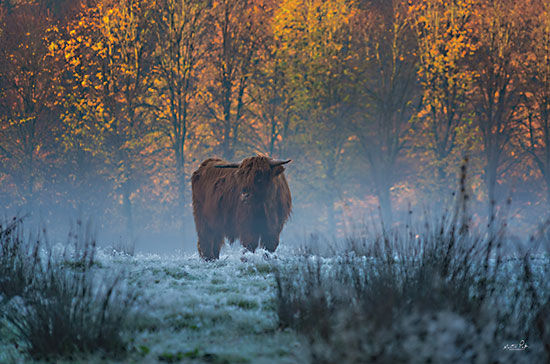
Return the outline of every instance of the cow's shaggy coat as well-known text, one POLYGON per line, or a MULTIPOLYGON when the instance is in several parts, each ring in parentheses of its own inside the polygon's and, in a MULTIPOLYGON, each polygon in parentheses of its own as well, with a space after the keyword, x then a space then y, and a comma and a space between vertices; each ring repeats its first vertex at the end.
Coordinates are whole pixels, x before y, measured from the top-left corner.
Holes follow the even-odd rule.
POLYGON ((291 194, 285 177, 283 164, 290 161, 276 161, 264 156, 257 156, 244 159, 240 164, 230 164, 219 159, 206 159, 192 175, 193 210, 198 238, 198 249, 200 256, 208 260, 217 259, 225 237, 232 243, 237 239, 249 250, 254 252, 260 243, 267 251, 274 252, 279 243, 279 236, 291 212, 291 194))

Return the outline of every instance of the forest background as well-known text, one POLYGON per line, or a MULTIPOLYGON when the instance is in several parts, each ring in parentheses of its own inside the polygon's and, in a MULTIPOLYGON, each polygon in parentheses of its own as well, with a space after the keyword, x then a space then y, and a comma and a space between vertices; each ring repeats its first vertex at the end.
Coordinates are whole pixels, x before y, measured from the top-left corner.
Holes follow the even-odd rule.
POLYGON ((512 232, 523 237, 549 216, 550 208, 550 2, 539 0, 0 0, 0 205, 5 216, 32 214, 29 218, 47 227, 53 236, 76 217, 93 220, 102 239, 109 241, 129 239, 145 249, 194 249, 195 240, 190 193, 190 176, 204 158, 216 156, 233 162, 256 153, 293 160, 286 173, 293 194, 294 212, 283 239, 299 242, 312 235, 341 238, 382 219, 385 227, 404 225, 410 218, 410 211, 438 216, 453 198, 467 157, 467 191, 476 224, 486 224, 490 216, 506 216, 512 232))

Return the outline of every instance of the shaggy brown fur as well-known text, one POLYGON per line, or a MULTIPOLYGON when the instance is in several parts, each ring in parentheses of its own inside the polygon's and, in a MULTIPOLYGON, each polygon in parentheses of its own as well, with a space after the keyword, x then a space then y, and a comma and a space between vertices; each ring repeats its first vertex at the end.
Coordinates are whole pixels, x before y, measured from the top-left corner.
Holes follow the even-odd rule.
POLYGON ((218 259, 220 250, 225 236, 231 243, 238 239, 249 251, 255 251, 260 241, 264 248, 271 252, 275 251, 279 243, 279 235, 291 212, 291 194, 284 173, 285 168, 281 165, 272 167, 270 163, 271 159, 264 156, 255 156, 243 160, 239 165, 232 168, 217 168, 216 165, 227 165, 227 162, 217 159, 206 159, 192 175, 192 187, 193 209, 198 239, 198 249, 200 256, 208 260, 218 259))

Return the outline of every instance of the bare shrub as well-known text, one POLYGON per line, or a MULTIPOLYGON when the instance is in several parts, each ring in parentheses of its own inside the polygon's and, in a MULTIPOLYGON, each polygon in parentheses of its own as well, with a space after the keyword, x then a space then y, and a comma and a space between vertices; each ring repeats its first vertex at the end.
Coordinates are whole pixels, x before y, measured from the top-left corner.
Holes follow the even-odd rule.
MULTIPOLYGON (((6 233, 2 242, 16 248, 11 249, 9 255, 0 257, 1 269, 5 271, 11 266, 23 267, 12 270, 14 276, 10 280, 16 282, 24 282, 26 287, 9 290, 12 297, 17 296, 3 305, 2 313, 17 337, 31 356, 37 359, 57 357, 70 357, 79 353, 103 352, 107 355, 114 356, 123 354, 126 350, 126 343, 123 334, 132 311, 133 304, 137 296, 135 290, 128 286, 123 286, 123 273, 109 274, 101 271, 95 259, 96 247, 95 241, 89 231, 79 222, 75 233, 69 234, 69 243, 62 251, 37 240, 24 243, 12 233, 6 233), (32 254, 26 254, 29 248, 32 254)), ((10 225, 11 231, 20 231, 15 226, 10 225)))
POLYGON ((374 237, 363 236, 348 238, 348 250, 342 255, 329 258, 305 256, 292 266, 280 265, 276 273, 279 321, 282 327, 292 327, 308 339, 311 363, 479 363, 496 362, 541 363, 550 361, 550 329, 549 325, 550 287, 545 276, 550 269, 547 258, 543 264, 527 252, 518 257, 505 257, 502 248, 506 239, 505 224, 492 219, 486 231, 472 229, 466 206, 467 196, 463 189, 457 199, 455 208, 434 219, 426 219, 420 227, 407 226, 401 230, 385 231, 374 237), (506 344, 517 343, 524 339, 530 347, 520 351, 504 350, 506 344))
POLYGON ((36 258, 40 246, 38 242, 34 245, 34 250, 24 241, 23 232, 21 228, 21 218, 15 218, 11 221, 0 225, 0 295, 7 299, 17 296, 22 295, 24 291, 30 284, 34 276, 34 266, 30 263, 33 259, 33 255, 36 258))

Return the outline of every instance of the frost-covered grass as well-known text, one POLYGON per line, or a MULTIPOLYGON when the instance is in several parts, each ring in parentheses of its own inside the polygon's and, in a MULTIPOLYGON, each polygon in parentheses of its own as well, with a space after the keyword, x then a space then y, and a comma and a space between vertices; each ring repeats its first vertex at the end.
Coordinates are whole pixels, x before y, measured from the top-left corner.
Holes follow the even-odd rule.
POLYGON ((293 331, 280 331, 276 308, 275 282, 272 268, 276 261, 274 257, 266 258, 263 251, 243 254, 241 248, 235 245, 231 248, 223 248, 220 261, 204 262, 197 254, 165 256, 138 254, 134 256, 102 257, 105 267, 122 265, 127 268, 131 282, 136 285, 141 293, 140 305, 143 310, 137 322, 137 328, 132 343, 136 355, 143 361, 189 362, 248 363, 296 363, 301 361, 298 338, 293 331))
POLYGON ((196 254, 153 255, 137 252, 131 255, 105 249, 83 250, 77 243, 72 250, 62 246, 27 246, 0 257, 1 271, 17 279, 8 281, 0 276, 0 363, 31 362, 49 357, 33 350, 33 344, 21 333, 29 333, 43 343, 56 345, 43 337, 57 338, 68 330, 73 338, 88 340, 86 345, 54 353, 54 362, 110 363, 114 362, 159 363, 426 363, 545 363, 550 341, 550 288, 547 280, 550 264, 549 255, 518 255, 513 257, 500 254, 504 236, 499 230, 493 234, 483 234, 461 227, 462 222, 443 220, 444 228, 350 239, 346 249, 321 256, 291 249, 283 243, 274 255, 259 249, 255 254, 244 251, 238 244, 223 247, 219 261, 205 262, 196 254), (35 275, 29 261, 52 262, 52 275, 35 275), (106 341, 97 334, 102 311, 107 313, 104 327, 112 340, 106 341), (522 351, 503 350, 504 345, 517 343, 525 339, 530 348, 522 351), (36 302, 28 299, 40 297, 49 290, 51 299, 36 302), (65 322, 57 326, 43 325, 51 319, 65 322), (38 331, 27 326, 34 323, 38 331), (76 288, 89 287, 85 292, 76 288))
POLYGON ((197 254, 164 256, 138 253, 133 256, 116 253, 106 249, 94 248, 92 258, 81 260, 82 256, 58 246, 44 250, 37 256, 52 257, 55 269, 48 268, 47 284, 32 284, 8 296, 0 292, 0 363, 16 363, 47 359, 57 362, 142 362, 146 363, 169 362, 246 363, 296 363, 303 362, 300 340, 293 330, 280 330, 277 313, 274 267, 278 260, 276 256, 267 257, 264 251, 244 254, 241 248, 236 246, 223 248, 221 259, 215 262, 204 262, 197 254), (87 345, 69 348, 65 346, 50 353, 36 350, 32 339, 38 339, 40 343, 56 347, 56 343, 44 338, 44 334, 52 338, 66 339, 70 346, 89 333, 87 345), (104 328, 110 330, 113 324, 120 325, 107 342, 97 335, 97 312, 107 312, 104 328), (86 298, 76 305, 66 295, 71 295, 78 301, 78 294, 87 294, 86 298), (110 345, 124 345, 124 350, 112 350, 110 345), (52 274, 61 279, 61 285, 53 283, 52 274), (92 290, 88 293, 73 289, 87 287, 92 290), (79 283, 78 279, 86 280, 87 284, 79 283), (65 307, 69 310, 67 315, 62 311, 65 307))
POLYGON ((516 244, 508 238, 505 216, 492 216, 486 226, 475 226, 468 210, 468 196, 466 192, 466 167, 463 165, 460 190, 453 207, 438 216, 426 216, 417 223, 408 222, 402 227, 364 231, 336 249, 325 249, 323 254, 306 254, 299 259, 279 266, 276 271, 278 312, 281 326, 294 328, 306 342, 304 346, 310 363, 550 363, 550 224, 543 224, 526 244, 516 244))
POLYGON ((550 257, 537 257, 526 259, 511 259, 501 263, 496 281, 478 270, 467 279, 454 281, 431 267, 427 263, 396 261, 394 268, 388 268, 384 260, 351 255, 326 258, 316 256, 302 257, 300 261, 281 267, 277 274, 278 288, 278 310, 282 327, 293 327, 306 342, 304 346, 310 363, 533 363, 547 363, 550 326, 550 287, 547 281, 550 264, 550 257), (503 349, 506 344, 518 344, 525 339, 530 348, 522 351, 512 351, 503 349), (404 274, 403 265, 408 265, 404 274))
MULTIPOLYGON (((68 358, 86 353, 99 352, 111 357, 121 357, 126 351, 126 342, 122 334, 133 313, 132 304, 138 296, 133 287, 123 282, 124 275, 116 269, 105 274, 100 270, 101 263, 95 259, 96 249, 93 237, 79 223, 75 232, 69 234, 68 244, 63 247, 49 245, 44 234, 40 233, 33 237, 26 236, 18 219, 0 228, 0 269, 3 273, 0 279, 0 316, 1 344, 10 343, 32 358, 53 360, 63 357, 68 358)), ((24 358, 15 359, 16 354, 8 345, 2 353, 3 360, 20 361, 24 358)))
POLYGON ((410 226, 368 237, 364 235, 348 239, 347 247, 328 256, 306 255, 291 264, 281 265, 276 272, 279 317, 282 327, 292 327, 305 338, 309 362, 316 363, 550 363, 550 262, 547 225, 529 241, 530 250, 504 250, 512 248, 507 239, 505 225, 490 225, 486 232, 472 229, 466 214, 454 213, 424 223, 418 228, 410 226), (505 349, 506 345, 519 345, 522 339, 529 346, 514 350, 505 349))

